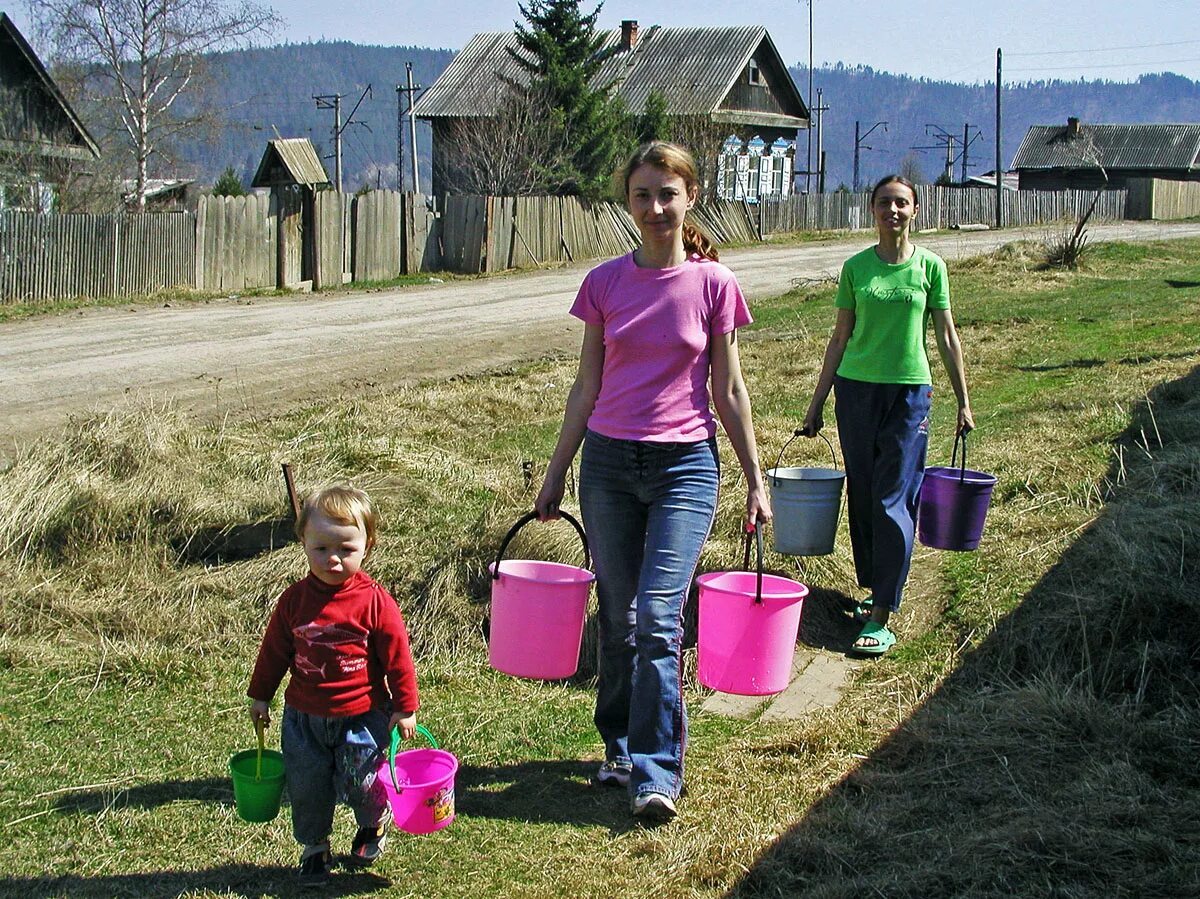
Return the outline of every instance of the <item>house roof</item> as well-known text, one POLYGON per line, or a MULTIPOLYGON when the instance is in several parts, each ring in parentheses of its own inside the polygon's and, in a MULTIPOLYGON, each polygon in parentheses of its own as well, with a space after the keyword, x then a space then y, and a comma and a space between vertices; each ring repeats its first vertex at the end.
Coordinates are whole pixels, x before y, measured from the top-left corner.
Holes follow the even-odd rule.
MULTIPOLYGON (((809 113, 766 29, 760 26, 674 28, 651 26, 643 30, 632 49, 611 54, 593 80, 593 86, 617 84, 617 92, 632 112, 641 113, 650 94, 656 90, 666 100, 666 112, 671 115, 718 114, 727 120, 734 110, 720 110, 721 104, 755 55, 773 91, 787 113, 749 112, 764 120, 760 124, 797 128, 808 126, 809 113)), ((417 118, 486 117, 498 111, 506 81, 525 83, 529 77, 507 50, 520 51, 515 32, 488 32, 476 34, 413 107, 417 118)), ((599 31, 604 50, 620 46, 621 29, 599 31)), ((748 121, 740 109, 738 121, 748 121)))
POLYGON ((268 187, 283 183, 293 183, 311 187, 331 184, 330 180, 310 140, 306 138, 291 138, 270 140, 251 183, 251 187, 268 187), (278 177, 281 168, 287 176, 286 181, 278 177))
POLYGON ((1124 125, 1102 124, 1079 124, 1077 136, 1071 136, 1070 126, 1031 126, 1013 160, 1013 170, 1066 169, 1094 168, 1099 164, 1108 169, 1174 169, 1187 170, 1200 168, 1200 124, 1142 124, 1124 125))
MULTIPOLYGON (((99 158, 101 154, 98 146, 36 54, 7 14, 0 12, 0 52, 8 53, 7 46, 11 44, 19 57, 23 59, 38 84, 54 105, 60 108, 73 133, 70 143, 47 144, 42 155, 82 159, 99 158)), ((0 141, 1 145, 10 141, 0 141)))
MULTIPOLYGON (((166 196, 174 192, 181 192, 194 183, 194 179, 147 179, 145 183, 145 200, 149 200, 166 196)), ((127 201, 134 199, 137 182, 131 179, 122 180, 122 189, 124 196, 127 201)))

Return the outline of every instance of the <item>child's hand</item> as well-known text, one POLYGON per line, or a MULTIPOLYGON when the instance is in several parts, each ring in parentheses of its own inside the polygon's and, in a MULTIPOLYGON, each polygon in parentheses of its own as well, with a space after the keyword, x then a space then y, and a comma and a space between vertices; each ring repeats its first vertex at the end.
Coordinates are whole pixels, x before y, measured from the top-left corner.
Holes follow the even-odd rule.
POLYGON ((261 721, 265 728, 269 726, 271 721, 269 705, 267 702, 252 700, 249 706, 248 712, 253 725, 261 721))
POLYGON ((405 740, 411 739, 415 736, 417 723, 415 713, 394 712, 389 722, 389 731, 393 728, 398 728, 401 736, 405 740))

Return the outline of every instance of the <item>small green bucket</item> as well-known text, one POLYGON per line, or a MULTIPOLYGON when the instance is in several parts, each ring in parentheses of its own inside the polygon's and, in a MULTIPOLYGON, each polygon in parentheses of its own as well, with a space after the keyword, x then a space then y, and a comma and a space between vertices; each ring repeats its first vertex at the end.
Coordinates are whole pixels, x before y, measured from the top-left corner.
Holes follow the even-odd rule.
POLYGON ((258 748, 235 753, 229 760, 229 769, 233 782, 237 813, 243 820, 253 823, 264 823, 272 820, 278 815, 285 781, 283 753, 264 749, 263 729, 261 723, 256 726, 258 734, 258 748))

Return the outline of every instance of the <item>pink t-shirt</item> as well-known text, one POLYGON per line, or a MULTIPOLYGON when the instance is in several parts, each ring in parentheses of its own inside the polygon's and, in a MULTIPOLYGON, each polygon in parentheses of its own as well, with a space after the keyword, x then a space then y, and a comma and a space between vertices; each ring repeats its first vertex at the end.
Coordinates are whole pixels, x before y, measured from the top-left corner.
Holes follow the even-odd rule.
POLYGON ((570 313, 587 323, 603 325, 605 351, 599 395, 588 422, 588 428, 611 438, 663 442, 698 442, 712 437, 716 431, 709 394, 710 337, 724 335, 753 321, 734 274, 724 265, 693 255, 682 264, 667 269, 639 268, 630 253, 597 266, 586 275, 570 313))

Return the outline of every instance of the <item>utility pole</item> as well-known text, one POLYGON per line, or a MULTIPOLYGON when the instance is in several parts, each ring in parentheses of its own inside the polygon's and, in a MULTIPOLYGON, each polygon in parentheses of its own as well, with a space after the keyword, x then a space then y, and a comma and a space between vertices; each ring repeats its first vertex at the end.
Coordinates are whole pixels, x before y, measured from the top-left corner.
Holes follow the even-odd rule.
POLYGON ((968 163, 968 151, 971 144, 978 140, 982 139, 982 132, 977 128, 973 136, 969 133, 972 126, 968 123, 964 123, 964 128, 962 141, 961 168, 961 182, 965 183, 967 179, 968 163))
POLYGON ((410 127, 411 167, 413 190, 416 194, 420 192, 419 181, 415 118, 411 115, 417 92, 422 89, 420 85, 413 85, 412 62, 406 62, 407 85, 396 85, 398 108, 397 131, 397 176, 399 189, 403 192, 403 120, 406 110, 402 95, 406 96, 410 127))
POLYGON ((406 62, 407 84, 407 90, 409 101, 409 117, 411 141, 411 154, 412 176, 414 193, 420 193, 417 151, 415 118, 412 114, 412 110, 416 97, 416 91, 421 89, 420 85, 414 85, 413 80, 412 66, 411 62, 406 62))
POLYGON ((829 106, 822 104, 822 89, 817 88, 817 104, 813 109, 817 114, 817 193, 825 193, 825 181, 823 141, 823 112, 828 110, 829 106))
POLYGON ((328 95, 313 95, 318 109, 334 109, 334 126, 333 130, 335 169, 335 187, 339 193, 343 191, 342 176, 343 169, 342 162, 342 134, 351 124, 358 124, 370 128, 365 122, 356 121, 353 116, 361 104, 367 97, 372 95, 372 87, 369 83, 351 111, 344 125, 341 120, 341 101, 344 96, 340 94, 328 95))
POLYGON ((313 95, 318 109, 334 109, 334 125, 332 132, 334 147, 335 173, 334 184, 336 190, 340 193, 342 192, 342 169, 341 136, 343 129, 341 123, 341 105, 342 95, 337 94, 333 95, 313 95))
POLYGON ((1003 225, 1003 184, 1001 110, 1001 87, 1002 53, 999 47, 996 52, 996 79, 995 96, 996 118, 995 172, 996 180, 996 228, 1000 229, 1003 225))
POLYGON ((857 193, 860 188, 860 171, 859 167, 860 153, 860 147, 870 150, 874 148, 863 145, 862 141, 866 139, 875 129, 881 126, 885 132, 888 130, 886 121, 877 122, 860 137, 860 122, 856 119, 855 126, 855 139, 853 159, 853 182, 852 186, 853 192, 857 193))
MULTIPOLYGON (((813 6, 814 0, 807 0, 809 8, 809 55, 808 78, 808 101, 811 105, 813 93, 813 6)), ((812 169, 812 136, 810 127, 808 137, 807 170, 806 177, 806 192, 810 191, 810 181, 812 169)), ((810 125, 811 127, 811 109, 810 111, 810 125)))

